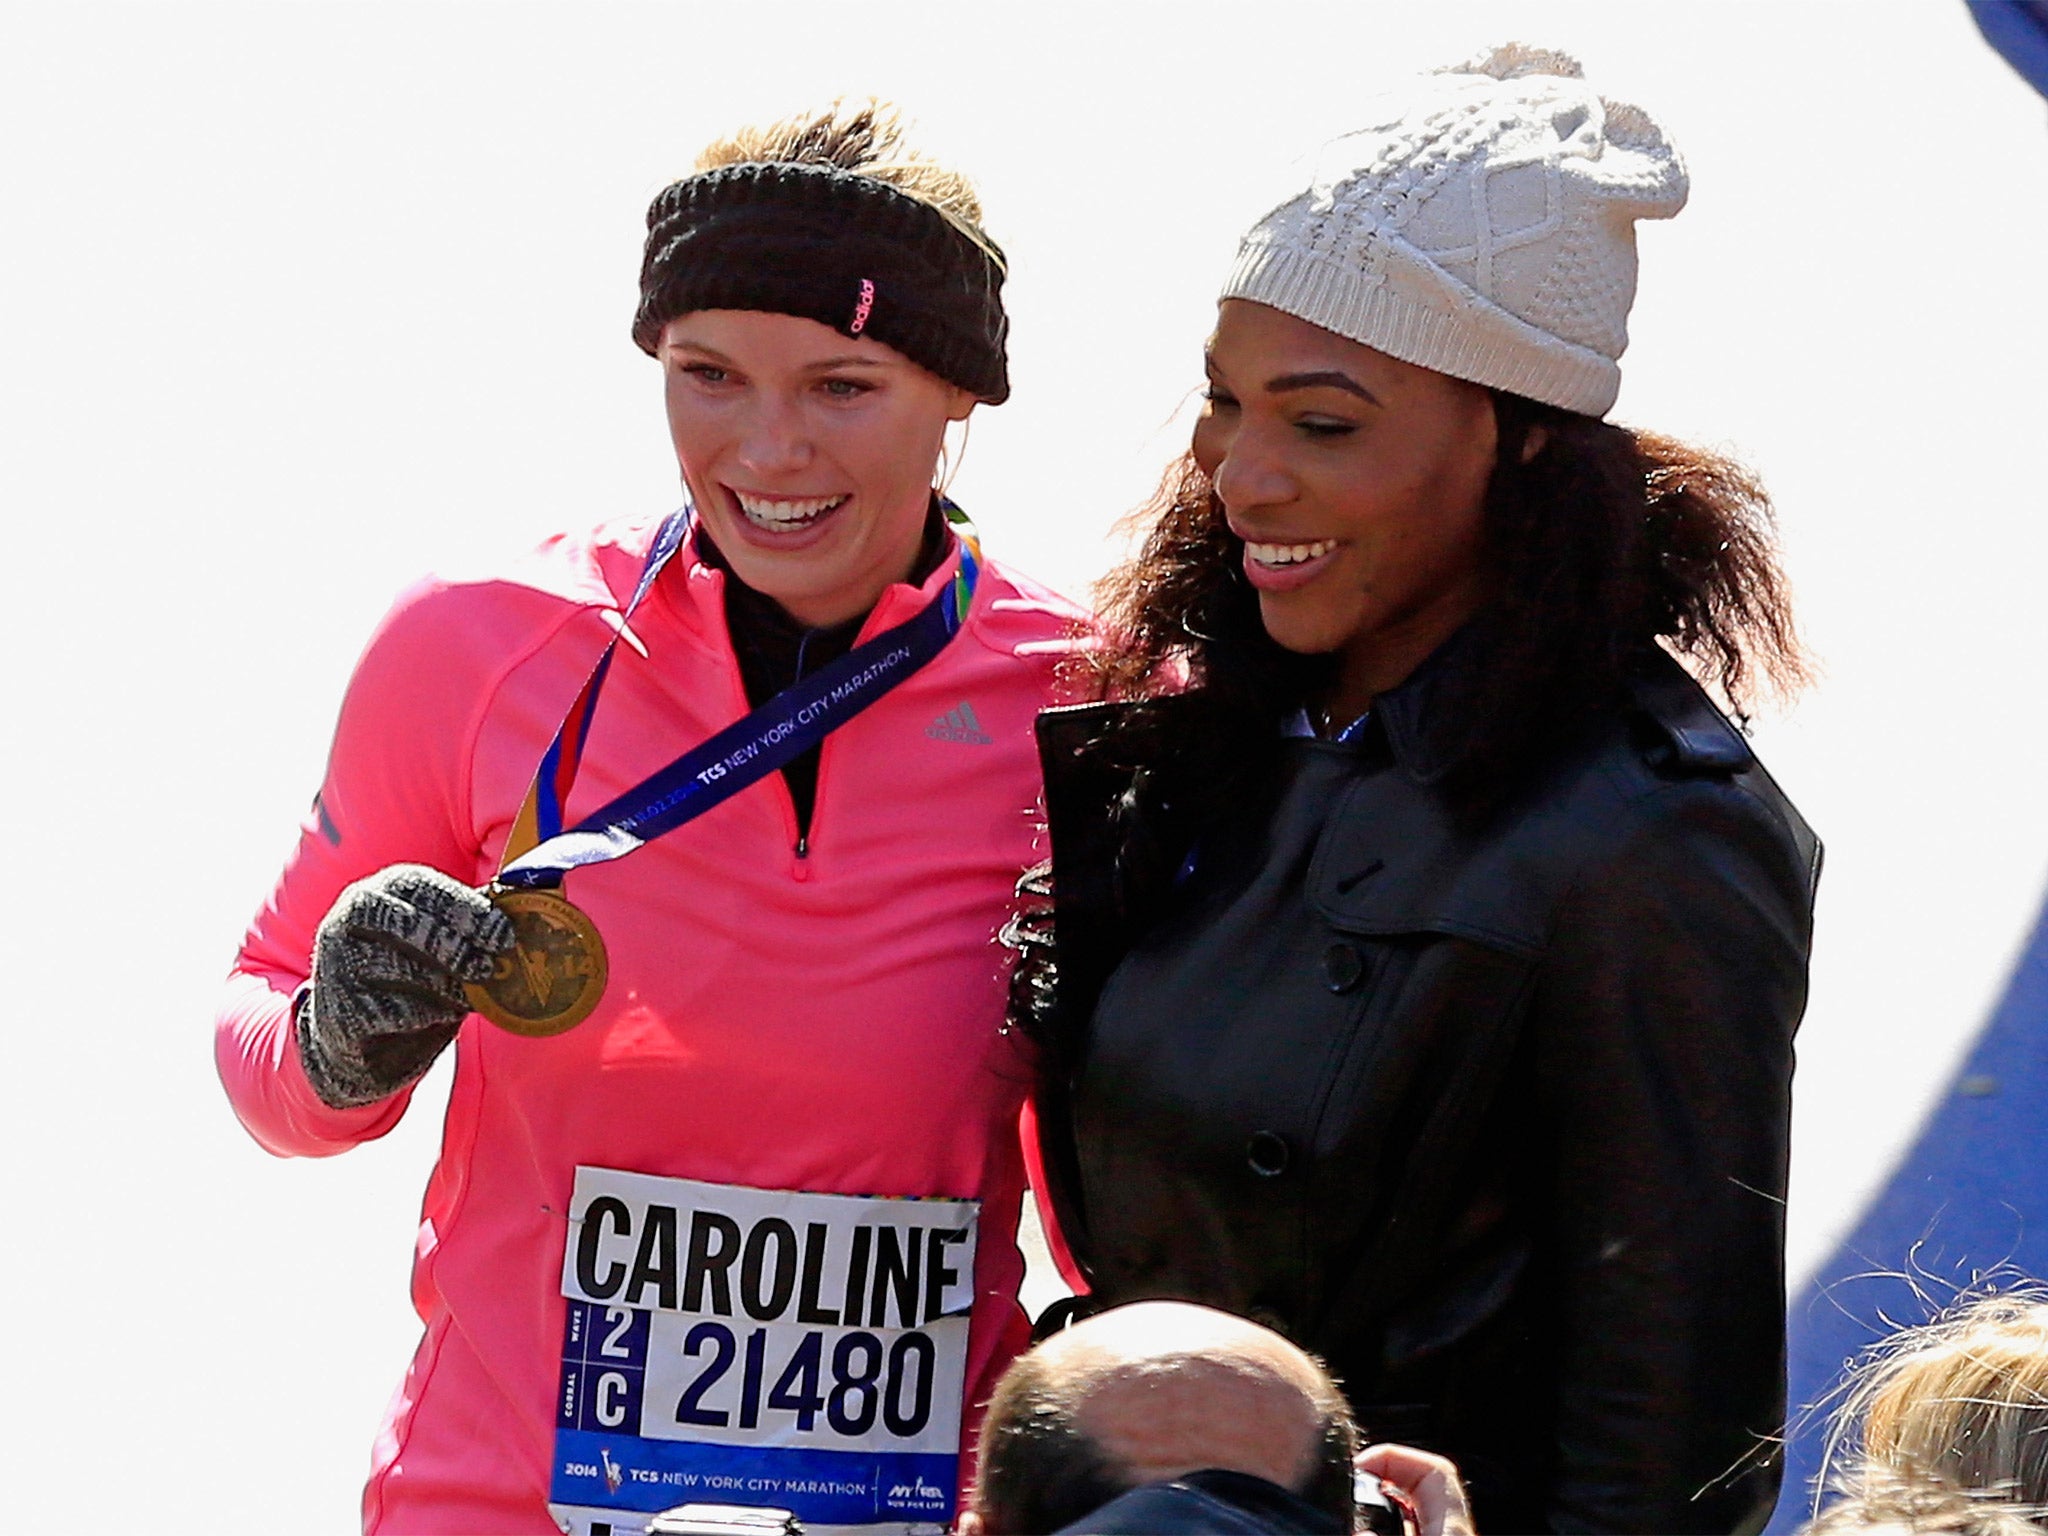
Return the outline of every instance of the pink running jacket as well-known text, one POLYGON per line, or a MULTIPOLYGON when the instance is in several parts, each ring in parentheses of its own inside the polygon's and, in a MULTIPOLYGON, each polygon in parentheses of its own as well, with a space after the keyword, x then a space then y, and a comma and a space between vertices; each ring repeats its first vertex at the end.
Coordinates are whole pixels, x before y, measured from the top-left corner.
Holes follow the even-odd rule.
MULTIPOLYGON (((523 1040, 470 1016, 460 1032, 443 1145, 427 1186, 411 1287, 425 1333, 378 1436, 362 1515, 374 1533, 545 1533, 557 1529, 546 1510, 563 1335, 566 1214, 578 1165, 780 1190, 982 1201, 967 1360, 961 1487, 980 1405, 1026 1337, 1014 1232, 1023 1180, 1016 1121, 1030 1074, 1021 1046, 1002 1031, 1008 963, 996 940, 1020 870, 1042 855, 1032 724, 1085 617, 1066 602, 988 563, 965 625, 937 658, 825 742, 807 855, 798 857, 793 805, 778 773, 624 860, 571 873, 564 888, 606 937, 611 982, 595 1016, 557 1039, 523 1040)), ((276 1155, 328 1156, 391 1130, 410 1095, 349 1111, 324 1107, 296 1060, 287 1004, 307 975, 314 929, 346 883, 400 860, 427 863, 477 885, 487 881, 540 756, 616 623, 658 519, 556 538, 501 574, 428 579, 403 596, 371 641, 346 694, 324 786, 280 881, 247 933, 217 1025, 217 1065, 238 1117, 276 1155)), ((607 801, 749 709, 723 621, 722 575, 683 550, 634 615, 599 702, 568 818, 607 801)), ((865 624, 862 639, 907 618, 956 573, 957 549, 920 588, 891 586, 865 624)))

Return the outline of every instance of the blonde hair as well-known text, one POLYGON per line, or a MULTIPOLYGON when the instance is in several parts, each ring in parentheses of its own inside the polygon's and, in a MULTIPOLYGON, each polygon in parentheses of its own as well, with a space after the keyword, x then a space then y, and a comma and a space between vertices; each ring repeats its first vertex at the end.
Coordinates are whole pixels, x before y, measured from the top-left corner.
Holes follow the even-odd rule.
POLYGON ((1900 1485, 1962 1491, 2021 1506, 2036 1518, 2048 1507, 2048 1294, 2026 1288, 1964 1299, 1924 1326, 1901 1330, 1854 1367, 1827 1441, 1827 1460, 1831 1466, 1854 1438, 1842 1484, 1854 1494, 1900 1485))
POLYGON ((692 169, 700 173, 732 165, 755 163, 824 164, 886 184, 934 208, 1007 272, 1002 253, 983 229, 984 212, 975 185, 963 174, 916 148, 900 107, 871 97, 836 99, 825 108, 794 114, 764 125, 743 127, 705 147, 692 169))
POLYGON ((1858 1493, 1834 1505, 1803 1528, 1799 1536, 2043 1536, 2042 1528, 2016 1506, 1954 1489, 1890 1484, 1858 1493))

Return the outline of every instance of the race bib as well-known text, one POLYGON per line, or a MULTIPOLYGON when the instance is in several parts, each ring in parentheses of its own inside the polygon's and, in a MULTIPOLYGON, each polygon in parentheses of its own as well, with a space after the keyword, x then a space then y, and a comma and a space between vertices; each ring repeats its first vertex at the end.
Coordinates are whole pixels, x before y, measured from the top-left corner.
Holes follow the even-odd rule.
POLYGON ((881 1198, 776 1191, 578 1167, 562 1275, 567 1300, 550 1510, 570 1536, 633 1536, 655 1513, 683 1503, 753 1504, 791 1510, 813 1532, 840 1527, 940 1530, 955 1506, 979 1205, 974 1200, 881 1198))

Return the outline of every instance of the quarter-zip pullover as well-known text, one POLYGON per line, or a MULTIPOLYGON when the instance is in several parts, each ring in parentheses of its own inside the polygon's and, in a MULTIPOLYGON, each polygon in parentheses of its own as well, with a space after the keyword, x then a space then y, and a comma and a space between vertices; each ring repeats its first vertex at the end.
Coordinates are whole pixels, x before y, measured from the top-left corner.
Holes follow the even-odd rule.
MULTIPOLYGON (((565 890, 605 935, 612 973, 599 1011, 566 1036, 523 1040, 471 1016, 461 1028, 442 1148, 426 1189, 412 1284, 425 1335, 378 1438, 363 1513, 371 1532, 544 1533, 564 1312, 561 1273, 578 1165, 777 1190, 980 1200, 966 1392, 970 1420, 1027 1334, 1015 1296, 1023 1265, 1012 1239, 1023 1181, 1015 1120, 1030 1072, 1002 1025, 1007 967, 996 941, 1019 871, 1042 855, 1032 717, 1057 694, 1056 669, 1084 621, 1079 609, 988 562, 963 630, 928 664, 824 742, 806 859, 795 857, 799 818, 783 778, 771 776, 628 858, 570 874, 565 890), (981 727, 969 739, 945 722, 965 705, 981 727)), ((345 884, 397 861, 425 862, 480 886, 490 878, 539 757, 617 623, 658 519, 557 538, 505 568, 427 579, 402 598, 373 639, 348 689, 324 786, 279 882, 247 934, 218 1023, 217 1062, 237 1115, 277 1155, 331 1155, 391 1130, 410 1094, 349 1111, 324 1107, 303 1077, 287 1006, 307 974, 314 929, 345 884)), ((724 573, 686 549, 659 578, 615 655, 567 812, 571 820, 628 789, 749 708, 727 627, 724 573)), ((920 585, 892 585, 860 627, 862 639, 911 617, 956 573, 954 544, 920 585)))

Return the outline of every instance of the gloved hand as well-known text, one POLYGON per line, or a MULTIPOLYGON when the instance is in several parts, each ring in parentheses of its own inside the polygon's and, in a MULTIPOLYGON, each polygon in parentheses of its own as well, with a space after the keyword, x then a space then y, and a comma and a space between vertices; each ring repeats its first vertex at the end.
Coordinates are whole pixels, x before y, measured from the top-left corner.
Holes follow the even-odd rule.
POLYGON ((463 983, 488 978, 495 956, 513 947, 513 924, 485 896, 440 871, 414 864, 397 864, 344 888, 317 931, 309 987, 300 995, 294 1023, 298 1049, 308 1079, 322 1101, 333 1108, 356 1107, 386 1097, 418 1079, 453 1038, 469 1009, 463 983))

